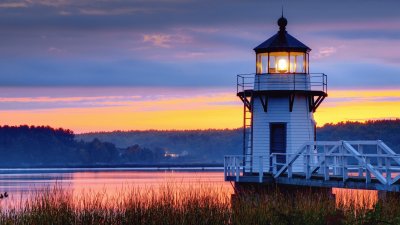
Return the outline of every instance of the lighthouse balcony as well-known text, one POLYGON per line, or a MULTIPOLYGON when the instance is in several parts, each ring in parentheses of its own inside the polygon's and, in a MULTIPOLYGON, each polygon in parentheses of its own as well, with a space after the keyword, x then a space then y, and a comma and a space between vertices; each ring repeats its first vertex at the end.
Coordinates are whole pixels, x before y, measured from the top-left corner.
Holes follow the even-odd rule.
POLYGON ((283 92, 311 92, 317 95, 327 95, 327 75, 322 73, 315 73, 311 74, 241 74, 237 75, 237 92, 238 96, 244 95, 248 95, 253 92, 272 92, 276 93, 283 92))

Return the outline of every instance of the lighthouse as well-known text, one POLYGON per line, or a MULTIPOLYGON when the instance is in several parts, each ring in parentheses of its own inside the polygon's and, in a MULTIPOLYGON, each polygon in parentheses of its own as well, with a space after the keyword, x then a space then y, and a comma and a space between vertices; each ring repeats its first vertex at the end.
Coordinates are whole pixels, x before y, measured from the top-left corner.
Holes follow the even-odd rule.
POLYGON ((316 139, 316 124, 314 118, 314 114, 327 95, 327 76, 323 73, 310 73, 310 48, 287 32, 288 20, 282 16, 277 22, 279 29, 277 33, 254 48, 255 54, 255 73, 237 75, 237 96, 243 101, 243 153, 239 155, 229 155, 224 157, 224 177, 225 181, 235 182, 235 194, 239 194, 248 187, 282 187, 286 190, 299 189, 310 187, 321 189, 331 194, 330 188, 350 188, 400 192, 400 159, 398 154, 391 149, 381 140, 358 140, 320 141, 316 139), (393 172, 397 175, 392 176, 393 172))
MULTIPOLYGON (((279 29, 277 33, 254 48, 255 54, 255 73, 237 75, 237 95, 243 102, 244 115, 243 122, 243 165, 245 173, 273 172, 273 164, 278 165, 275 169, 279 169, 280 165, 284 165, 290 156, 300 149, 304 143, 316 140, 315 129, 316 125, 313 114, 327 95, 327 76, 323 74, 316 74, 310 73, 310 48, 288 33, 286 28, 289 22, 282 16, 277 22, 279 29)), ((292 170, 295 171, 302 170, 303 163, 299 161, 294 164, 292 170)))

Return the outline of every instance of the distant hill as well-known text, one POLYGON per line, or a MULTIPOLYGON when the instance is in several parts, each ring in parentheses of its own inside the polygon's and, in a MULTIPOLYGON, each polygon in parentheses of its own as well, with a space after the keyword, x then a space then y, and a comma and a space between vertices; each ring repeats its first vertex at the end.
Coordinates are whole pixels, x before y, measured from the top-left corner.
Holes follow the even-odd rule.
MULTIPOLYGON (((111 166, 152 165, 169 164, 167 165, 219 164, 223 163, 223 155, 242 154, 242 142, 243 134, 241 129, 211 130, 165 131, 150 130, 146 131, 125 131, 90 133, 76 135, 70 130, 59 128, 27 126, 0 126, 0 167, 75 166, 111 166)), ((400 120, 382 120, 380 121, 369 121, 365 123, 349 122, 334 124, 329 124, 317 129, 317 139, 330 141, 335 140, 382 140, 395 151, 400 153, 400 120)))
POLYGON ((89 141, 77 141, 72 131, 60 128, 56 129, 46 126, 0 126, 0 167, 46 167, 51 166, 58 167, 101 166, 135 164, 170 163, 170 157, 165 157, 164 151, 159 148, 150 149, 135 145, 129 146, 125 148, 117 148, 114 144, 107 142, 103 142, 95 138, 89 141))
POLYGON ((209 130, 196 130, 174 131, 160 131, 156 130, 142 131, 126 131, 104 132, 81 134, 77 135, 77 138, 86 141, 90 141, 96 138, 102 141, 113 143, 118 147, 121 148, 137 144, 150 149, 159 148, 163 149, 168 154, 175 156, 182 156, 193 162, 221 163, 223 160, 223 156, 229 154, 241 154, 242 150, 242 144, 243 136, 242 129, 231 129, 217 130, 211 129, 209 130))
MULTIPOLYGON (((159 131, 155 130, 145 131, 123 131, 107 132, 89 133, 77 135, 77 138, 87 141, 97 138, 102 141, 110 142, 121 148, 136 144, 151 149, 157 147, 161 148, 170 153, 181 155, 190 156, 200 161, 215 162, 222 162, 224 154, 242 154, 242 141, 243 136, 242 129, 234 129, 232 130, 198 130, 176 131, 159 131)), ((382 140, 394 150, 400 153, 400 119, 396 120, 390 120, 368 121, 364 123, 356 122, 346 122, 335 124, 329 124, 317 129, 317 139, 323 141, 350 140, 382 140)))
POLYGON ((343 122, 336 124, 327 124, 317 130, 317 139, 320 140, 334 141, 337 140, 380 140, 384 141, 387 145, 395 151, 400 153, 400 118, 395 120, 386 120, 368 121, 364 123, 356 122, 343 122))

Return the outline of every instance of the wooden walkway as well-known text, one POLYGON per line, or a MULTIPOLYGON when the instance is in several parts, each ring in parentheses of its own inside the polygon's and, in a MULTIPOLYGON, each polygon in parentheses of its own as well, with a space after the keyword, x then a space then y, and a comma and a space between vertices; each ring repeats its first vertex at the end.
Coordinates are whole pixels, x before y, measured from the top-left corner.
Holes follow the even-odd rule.
POLYGON ((225 156, 224 169, 225 181, 243 182, 246 183, 271 183, 303 186, 349 188, 360 189, 379 190, 396 192, 400 192, 400 155, 397 154, 381 141, 346 141, 324 142, 312 142, 304 144, 297 152, 292 154, 272 154, 268 157, 264 156, 253 156, 252 160, 245 159, 247 156, 225 156), (282 155, 286 158, 285 162, 278 162, 277 157, 282 159, 282 155), (245 163, 252 162, 250 165, 245 163))

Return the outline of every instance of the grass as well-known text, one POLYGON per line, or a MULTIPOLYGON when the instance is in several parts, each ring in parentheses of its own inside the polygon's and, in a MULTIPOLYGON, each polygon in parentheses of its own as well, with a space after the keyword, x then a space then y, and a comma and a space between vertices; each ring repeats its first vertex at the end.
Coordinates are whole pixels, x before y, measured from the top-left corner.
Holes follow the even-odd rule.
POLYGON ((378 224, 400 224, 400 199, 389 195, 385 200, 378 200, 376 204, 370 206, 368 196, 363 199, 349 200, 338 202, 325 194, 306 191, 284 194, 278 190, 257 194, 252 192, 235 197, 232 203, 229 195, 221 194, 221 190, 208 187, 198 187, 190 189, 178 190, 171 184, 156 190, 152 189, 145 190, 136 188, 130 188, 119 195, 109 198, 105 192, 89 193, 82 194, 78 199, 69 191, 56 187, 43 192, 37 192, 23 204, 21 208, 0 209, 0 224, 5 225, 11 224, 54 225, 59 224, 63 225, 72 224, 92 225, 111 224, 115 225, 132 224, 172 224, 236 224, 240 225, 263 224, 267 225, 314 224, 328 225, 353 224, 361 225, 378 224))

